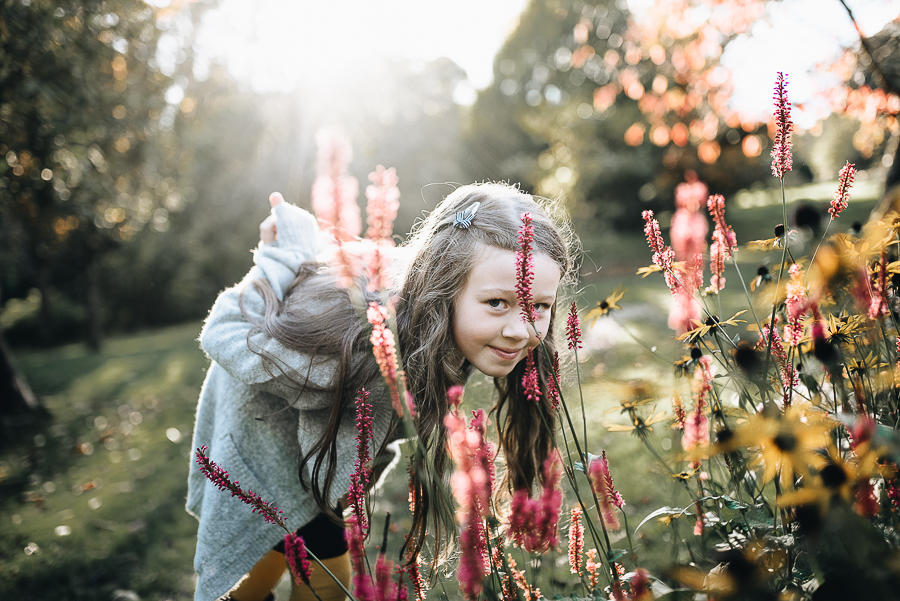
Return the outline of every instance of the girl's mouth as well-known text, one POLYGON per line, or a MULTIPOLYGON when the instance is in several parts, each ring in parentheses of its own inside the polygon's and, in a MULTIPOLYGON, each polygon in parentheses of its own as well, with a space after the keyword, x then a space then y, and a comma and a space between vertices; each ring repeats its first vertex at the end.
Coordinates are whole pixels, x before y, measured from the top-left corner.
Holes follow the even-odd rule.
POLYGON ((522 349, 504 349, 496 347, 491 346, 490 348, 499 356, 503 359, 509 361, 516 359, 519 355, 522 349))

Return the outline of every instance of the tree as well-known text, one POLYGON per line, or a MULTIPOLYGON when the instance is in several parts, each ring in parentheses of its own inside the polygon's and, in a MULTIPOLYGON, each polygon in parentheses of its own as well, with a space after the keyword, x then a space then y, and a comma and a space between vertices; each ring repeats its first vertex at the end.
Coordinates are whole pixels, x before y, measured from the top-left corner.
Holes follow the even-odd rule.
MULTIPOLYGON (((2 257, 16 261, 19 279, 41 290, 41 319, 49 330, 51 317, 49 288, 52 280, 77 261, 90 326, 87 336, 92 346, 99 347, 101 335, 99 261, 104 254, 124 243, 153 218, 161 200, 150 185, 153 161, 150 139, 168 109, 164 96, 171 82, 154 66, 159 32, 153 10, 140 0, 1 0, 0 7, 0 209, 4 233, 2 257)), ((8 356, 4 353, 0 378, 28 406, 29 392, 17 377, 8 356)))
MULTIPOLYGON (((495 60, 495 84, 481 94, 474 108, 468 139, 477 165, 488 165, 502 175, 525 181, 541 194, 564 194, 576 214, 601 213, 605 219, 634 219, 641 209, 671 205, 673 187, 680 182, 686 169, 693 169, 718 192, 728 194, 763 178, 768 169, 769 125, 759 123, 757 116, 739 113, 731 107, 732 77, 720 62, 725 46, 751 30, 766 12, 767 0, 657 0, 632 13, 626 8, 635 2, 563 0, 533 0, 521 17, 519 26, 495 60), (502 130, 499 135, 481 128, 494 120, 502 130)), ((865 51, 850 48, 833 68, 846 84, 824 95, 830 100, 822 116, 835 112, 861 121, 859 131, 852 140, 861 161, 870 161, 883 147, 886 131, 897 131, 896 116, 900 103, 883 84, 869 85, 864 75, 853 75, 856 63, 874 64, 865 51)), ((790 175, 796 182, 814 175, 798 168, 790 175)))

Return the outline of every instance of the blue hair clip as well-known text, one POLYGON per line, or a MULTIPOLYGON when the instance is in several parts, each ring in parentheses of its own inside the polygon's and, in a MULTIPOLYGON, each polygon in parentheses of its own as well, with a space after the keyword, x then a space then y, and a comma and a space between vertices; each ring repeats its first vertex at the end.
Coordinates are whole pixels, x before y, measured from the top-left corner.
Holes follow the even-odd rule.
POLYGON ((475 202, 464 210, 456 213, 453 225, 461 229, 466 229, 470 226, 478 208, 479 208, 480 204, 479 202, 475 202))

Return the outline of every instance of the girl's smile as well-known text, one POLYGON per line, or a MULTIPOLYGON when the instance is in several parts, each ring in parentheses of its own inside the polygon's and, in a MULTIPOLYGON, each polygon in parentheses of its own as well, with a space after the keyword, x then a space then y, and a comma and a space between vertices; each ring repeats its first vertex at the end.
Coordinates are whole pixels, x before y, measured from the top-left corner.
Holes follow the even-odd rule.
MULTIPOLYGON (((465 358, 482 373, 494 377, 507 376, 519 361, 525 357, 527 350, 540 344, 533 327, 523 321, 516 293, 516 252, 485 245, 481 250, 465 286, 454 303, 452 330, 455 343, 465 358)), ((549 329, 552 308, 562 273, 557 264, 545 254, 534 254, 534 279, 532 290, 539 317, 535 324, 542 338, 549 329)))

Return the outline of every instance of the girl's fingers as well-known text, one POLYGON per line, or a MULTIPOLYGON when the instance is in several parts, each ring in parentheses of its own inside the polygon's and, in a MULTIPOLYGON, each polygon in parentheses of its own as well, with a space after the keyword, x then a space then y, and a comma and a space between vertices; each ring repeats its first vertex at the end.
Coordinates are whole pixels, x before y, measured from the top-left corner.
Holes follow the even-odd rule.
POLYGON ((269 201, 272 208, 273 208, 284 202, 284 198, 280 192, 273 192, 269 197, 269 201))
POLYGON ((277 231, 276 230, 276 221, 274 215, 269 215, 260 225, 260 239, 263 244, 271 244, 276 238, 277 231))

